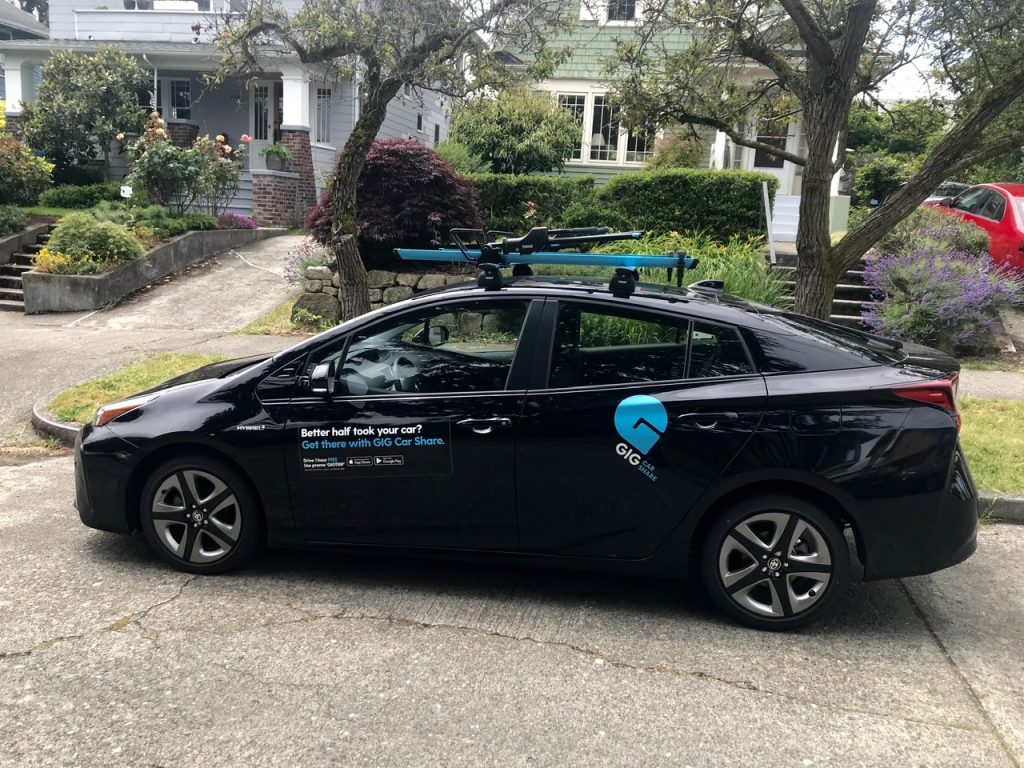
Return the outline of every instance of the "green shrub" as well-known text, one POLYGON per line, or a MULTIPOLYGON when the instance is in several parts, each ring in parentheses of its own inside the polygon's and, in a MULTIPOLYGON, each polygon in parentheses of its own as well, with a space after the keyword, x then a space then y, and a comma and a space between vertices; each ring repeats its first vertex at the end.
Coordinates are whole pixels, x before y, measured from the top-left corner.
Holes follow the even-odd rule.
POLYGON ((209 214, 191 213, 186 213, 181 218, 186 227, 186 231, 195 231, 214 230, 218 228, 218 221, 217 217, 209 214))
POLYGON ((630 228, 647 230, 656 233, 675 231, 702 232, 717 242, 727 242, 734 237, 746 238, 763 232, 763 207, 762 182, 768 181, 770 195, 773 199, 779 180, 770 174, 725 170, 666 169, 623 173, 610 180, 598 193, 598 200, 630 222, 630 228))
POLYGON ((953 251, 982 255, 989 253, 989 236, 987 232, 973 223, 937 208, 919 207, 896 225, 874 246, 878 252, 884 254, 905 255, 920 250, 930 253, 953 251))
POLYGON ((879 155, 856 168, 853 187, 857 203, 861 205, 878 205, 905 183, 911 174, 909 163, 900 156, 879 155))
POLYGON ((619 211, 602 202, 595 193, 574 201, 563 211, 561 226, 572 228, 585 227, 606 227, 614 231, 627 231, 633 229, 632 222, 628 221, 619 211))
POLYGON ((433 149, 458 172, 465 175, 477 173, 489 173, 491 169, 490 164, 463 144, 452 140, 439 142, 433 149))
POLYGON ((26 215, 19 209, 12 206, 0 205, 0 237, 20 232, 26 227, 27 221, 26 215))
POLYGON ((86 209, 91 208, 102 201, 118 201, 122 199, 120 195, 120 184, 115 182, 81 186, 67 185, 57 186, 42 193, 39 198, 39 204, 46 207, 80 209, 86 209))
POLYGON ((76 264, 94 266, 97 272, 109 271, 119 265, 141 257, 143 253, 143 246, 126 226, 110 221, 99 221, 91 215, 83 212, 66 215, 53 232, 47 248, 50 252, 63 255, 76 264))
MULTIPOLYGON (((663 235, 648 234, 641 241, 619 241, 600 246, 597 250, 603 253, 644 253, 658 255, 683 252, 700 260, 698 266, 683 277, 686 284, 699 280, 716 279, 724 282, 726 292, 758 303, 775 306, 786 306, 790 303, 784 276, 767 265, 764 254, 764 240, 759 236, 731 237, 724 244, 702 232, 683 234, 671 232, 663 235)), ((645 269, 641 271, 643 280, 650 282, 667 282, 667 272, 660 269, 645 269)))
POLYGON ((663 169, 672 168, 697 168, 706 158, 704 143, 701 138, 693 136, 669 136, 656 143, 655 153, 646 163, 647 167, 663 169))
POLYGON ((41 158, 35 156, 30 149, 12 135, 0 135, 0 204, 9 204, 34 205, 38 200, 40 195, 51 183, 52 164, 41 158))
POLYGON ((556 228, 564 226, 566 209, 575 202, 586 199, 594 188, 594 178, 589 176, 557 176, 494 174, 471 174, 470 178, 477 190, 479 197, 479 209, 486 228, 517 233, 523 232, 534 226, 545 226, 556 228))

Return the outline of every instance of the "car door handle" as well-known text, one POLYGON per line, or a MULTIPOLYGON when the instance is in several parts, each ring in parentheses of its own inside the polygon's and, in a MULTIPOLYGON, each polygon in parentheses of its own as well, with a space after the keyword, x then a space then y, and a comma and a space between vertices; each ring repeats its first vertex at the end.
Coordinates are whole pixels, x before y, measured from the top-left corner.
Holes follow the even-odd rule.
POLYGON ((488 418, 468 418, 456 422, 457 426, 468 429, 471 429, 474 433, 484 435, 489 434, 495 429, 506 429, 512 427, 512 419, 505 417, 492 417, 488 418))
POLYGON ((681 414, 674 419, 677 423, 696 426, 699 430, 710 430, 715 429, 722 422, 738 420, 739 416, 737 412, 714 412, 710 413, 693 413, 681 414))

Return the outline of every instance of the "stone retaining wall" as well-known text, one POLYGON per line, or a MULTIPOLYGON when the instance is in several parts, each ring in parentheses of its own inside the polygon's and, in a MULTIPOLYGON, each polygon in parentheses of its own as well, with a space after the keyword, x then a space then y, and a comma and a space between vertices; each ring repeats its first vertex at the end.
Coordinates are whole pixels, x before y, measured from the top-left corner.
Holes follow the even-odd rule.
MULTIPOLYGON (((395 272, 382 270, 369 270, 368 275, 368 284, 371 309, 376 309, 411 297, 421 292, 476 279, 472 274, 413 273, 395 272)), ((295 305, 331 322, 336 322, 338 310, 337 300, 340 283, 338 274, 327 266, 313 266, 306 269, 303 282, 304 293, 295 305), (332 302, 329 297, 335 297, 332 302)))

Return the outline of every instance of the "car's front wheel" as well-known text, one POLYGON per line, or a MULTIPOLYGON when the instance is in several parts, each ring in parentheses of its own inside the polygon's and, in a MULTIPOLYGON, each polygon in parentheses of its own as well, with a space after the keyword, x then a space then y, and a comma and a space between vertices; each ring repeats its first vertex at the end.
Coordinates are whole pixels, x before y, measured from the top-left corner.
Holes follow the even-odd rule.
POLYGON ((158 555, 180 569, 195 573, 214 574, 239 568, 256 553, 262 536, 262 518, 254 498, 243 479, 232 469, 222 462, 208 456, 181 456, 161 464, 148 478, 141 496, 140 523, 146 540, 158 555))
POLYGON ((728 510, 715 521, 704 541, 701 565, 704 584, 715 603, 732 617, 752 627, 770 630, 794 629, 818 620, 833 610, 848 580, 849 566, 848 548, 841 529, 825 512, 805 500, 786 496, 764 496, 746 500, 728 510))

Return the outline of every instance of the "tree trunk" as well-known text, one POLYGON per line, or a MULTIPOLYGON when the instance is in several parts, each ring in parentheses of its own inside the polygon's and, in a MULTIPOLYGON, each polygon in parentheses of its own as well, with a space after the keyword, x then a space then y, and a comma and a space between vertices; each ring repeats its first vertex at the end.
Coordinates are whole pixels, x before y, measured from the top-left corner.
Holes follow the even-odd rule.
POLYGON ((398 80, 389 80, 381 84, 373 74, 368 74, 365 85, 368 95, 365 106, 343 149, 330 185, 332 204, 332 230, 330 247, 335 257, 339 274, 340 289, 341 321, 345 321, 369 311, 370 305, 367 287, 367 274, 358 249, 357 185, 369 150, 386 116, 387 104, 397 93, 402 83, 398 80))

